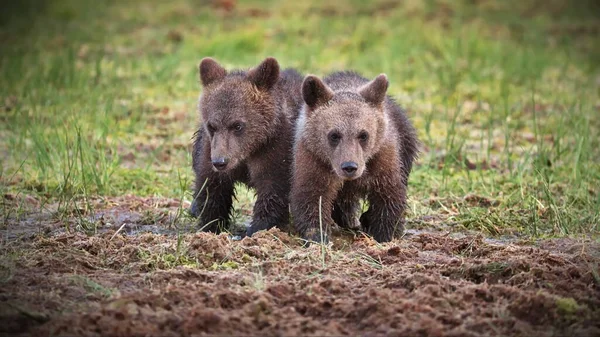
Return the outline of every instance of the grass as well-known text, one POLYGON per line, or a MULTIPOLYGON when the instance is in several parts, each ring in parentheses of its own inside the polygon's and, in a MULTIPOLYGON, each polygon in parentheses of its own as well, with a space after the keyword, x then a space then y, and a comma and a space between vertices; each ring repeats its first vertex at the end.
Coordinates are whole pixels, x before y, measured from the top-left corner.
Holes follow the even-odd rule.
MULTIPOLYGON (((178 250, 176 252, 172 252, 167 249, 158 252, 140 248, 137 252, 137 256, 144 266, 147 271, 151 271, 165 269, 171 269, 180 266, 185 266, 198 267, 198 261, 187 255, 186 252, 182 252, 178 250)), ((179 246, 179 240, 178 242, 178 248, 179 246)))
MULTIPOLYGON (((2 194, 31 195, 45 203, 58 202, 61 215, 83 217, 93 210, 87 201, 91 196, 150 195, 190 199, 194 196, 180 193, 193 179, 189 146, 198 121, 196 102, 199 90, 196 67, 201 57, 212 56, 230 68, 250 68, 267 56, 275 56, 284 67, 294 67, 304 73, 323 75, 333 70, 354 69, 371 78, 383 72, 391 79, 390 93, 407 108, 423 142, 423 152, 410 180, 409 218, 418 219, 434 215, 443 222, 494 235, 518 232, 534 236, 598 234, 600 221, 600 118, 600 83, 600 25, 593 2, 540 1, 355 1, 316 2, 237 1, 231 11, 219 1, 190 1, 105 2, 58 0, 40 4, 26 0, 7 8, 0 17, 0 121, 0 190, 2 194), (492 202, 488 204, 465 202, 466 195, 475 195, 492 202)), ((18 206, 3 202, 2 218, 8 220, 18 206)), ((247 208, 253 198, 245 192, 236 205, 247 208)), ((93 226, 81 221, 82 229, 93 232, 93 226)))
POLYGON ((383 269, 383 264, 379 258, 379 260, 365 253, 357 252, 355 255, 356 259, 362 264, 366 265, 379 270, 383 269))
POLYGON ((71 281, 76 285, 80 286, 90 293, 90 294, 97 295, 103 298, 109 298, 113 294, 114 290, 109 288, 105 287, 84 275, 80 275, 74 274, 76 275, 71 276, 71 281))

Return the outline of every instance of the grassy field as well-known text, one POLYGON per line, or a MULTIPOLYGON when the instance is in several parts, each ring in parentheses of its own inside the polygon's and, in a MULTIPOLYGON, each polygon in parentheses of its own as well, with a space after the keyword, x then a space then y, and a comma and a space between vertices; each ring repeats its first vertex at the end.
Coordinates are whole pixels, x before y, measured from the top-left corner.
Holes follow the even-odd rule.
MULTIPOLYGON (((89 197, 130 194, 190 199, 191 165, 189 143, 198 121, 196 101, 200 89, 196 67, 201 57, 212 56, 232 68, 249 68, 267 56, 275 56, 284 67, 294 67, 304 73, 324 75, 333 70, 354 69, 370 77, 385 72, 391 80, 390 92, 408 110, 423 143, 423 152, 410 180, 410 217, 413 228, 443 223, 495 235, 516 232, 534 235, 598 234, 600 218, 600 118, 600 27, 593 3, 492 1, 348 1, 324 2, 245 1, 101 2, 64 0, 42 3, 23 1, 3 13, 0 37, 3 45, 0 57, 0 187, 2 194, 32 196, 44 203, 60 200, 60 211, 72 214, 72 208, 93 212, 84 201, 89 197)), ((13 204, 2 208, 3 215, 16 211, 13 204)))
MULTIPOLYGON (((284 1, 198 0, 157 1, 23 0, 2 7, 0 25, 0 334, 43 335, 366 335, 451 335, 455 336, 558 335, 588 336, 600 334, 600 97, 600 8, 594 1, 390 0, 284 1), (250 68, 268 56, 275 56, 282 66, 322 76, 333 70, 355 70, 370 78, 385 72, 391 83, 389 91, 408 112, 422 140, 422 153, 409 180, 408 232, 404 238, 381 245, 358 233, 337 233, 331 245, 313 245, 305 249, 294 235, 275 229, 236 241, 226 234, 199 233, 184 209, 189 206, 192 179, 190 143, 199 121, 196 105, 200 89, 196 64, 209 55, 231 68, 250 68)), ((239 225, 250 218, 254 194, 240 186, 235 215, 239 225)))

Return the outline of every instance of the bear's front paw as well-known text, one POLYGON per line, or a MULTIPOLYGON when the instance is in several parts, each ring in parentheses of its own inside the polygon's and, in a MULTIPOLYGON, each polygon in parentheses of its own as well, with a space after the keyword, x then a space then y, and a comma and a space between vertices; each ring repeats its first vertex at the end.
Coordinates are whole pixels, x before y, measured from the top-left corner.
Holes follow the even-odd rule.
POLYGON ((356 230, 360 229, 361 225, 359 218, 357 216, 353 216, 348 222, 345 228, 356 230))
POLYGON ((208 217, 203 216, 198 222, 197 227, 198 231, 208 232, 212 232, 216 234, 219 234, 229 228, 229 224, 227 220, 215 219, 208 221, 208 217))
POLYGON ((307 247, 312 243, 321 244, 328 244, 329 242, 328 234, 325 232, 321 233, 321 231, 317 229, 310 229, 306 231, 304 235, 302 235, 302 239, 305 240, 304 246, 307 247))
POLYGON ((263 230, 268 230, 274 227, 275 227, 274 221, 273 220, 265 219, 259 219, 261 220, 254 219, 251 224, 250 227, 247 228, 246 233, 247 236, 251 236, 257 232, 263 230))
POLYGON ((374 220, 368 212, 362 215, 360 219, 361 229, 366 233, 373 237, 373 239, 380 243, 388 242, 392 240, 397 228, 402 234, 402 225, 396 226, 385 219, 374 220))
POLYGON ((251 225, 250 227, 247 227, 246 232, 246 236, 250 237, 257 232, 263 229, 259 228, 258 227, 258 226, 251 225))
POLYGON ((349 229, 356 230, 360 229, 361 225, 360 221, 358 217, 359 216, 344 216, 336 221, 339 227, 349 229))
POLYGON ((367 233, 370 234, 377 242, 381 243, 390 242, 393 238, 393 234, 390 232, 376 232, 374 233, 367 233))

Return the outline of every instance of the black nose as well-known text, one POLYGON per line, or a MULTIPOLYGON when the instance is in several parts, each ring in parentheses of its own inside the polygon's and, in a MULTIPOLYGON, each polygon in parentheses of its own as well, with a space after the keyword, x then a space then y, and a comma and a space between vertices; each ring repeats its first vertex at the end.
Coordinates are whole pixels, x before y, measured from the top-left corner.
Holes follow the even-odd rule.
POLYGON ((220 157, 222 158, 217 158, 212 160, 212 164, 216 169, 221 170, 225 169, 228 163, 228 159, 226 158, 220 157))
POLYGON ((354 162, 344 162, 341 164, 341 168, 345 173, 349 174, 353 174, 357 171, 358 167, 358 164, 354 162))

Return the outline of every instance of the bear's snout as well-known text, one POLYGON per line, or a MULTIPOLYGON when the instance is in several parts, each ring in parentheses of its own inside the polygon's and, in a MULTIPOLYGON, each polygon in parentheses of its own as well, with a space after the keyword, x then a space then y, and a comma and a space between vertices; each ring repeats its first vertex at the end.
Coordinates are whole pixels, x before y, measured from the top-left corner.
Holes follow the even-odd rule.
POLYGON ((341 169, 347 174, 348 174, 354 175, 358 168, 358 164, 356 162, 348 161, 347 162, 343 162, 341 165, 341 169))
POLYGON ((219 157, 211 160, 212 164, 215 168, 216 169, 220 171, 224 170, 226 168, 229 161, 227 158, 223 157, 219 157))
POLYGON ((341 164, 341 169, 346 177, 351 178, 355 176, 358 169, 358 165, 356 162, 350 161, 346 161, 341 164))

